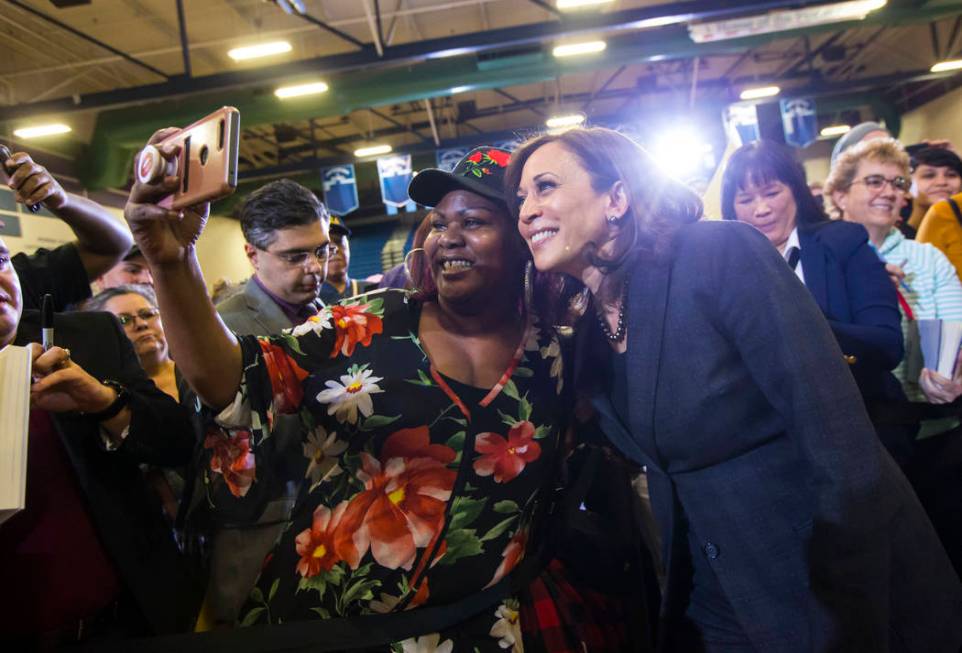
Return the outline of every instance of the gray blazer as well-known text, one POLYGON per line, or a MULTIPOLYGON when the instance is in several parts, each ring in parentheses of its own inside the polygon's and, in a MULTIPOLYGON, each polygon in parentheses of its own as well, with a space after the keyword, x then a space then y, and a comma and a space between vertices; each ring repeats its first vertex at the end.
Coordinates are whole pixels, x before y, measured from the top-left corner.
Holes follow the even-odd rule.
MULTIPOLYGON (((592 400, 608 438, 628 457, 647 466, 652 506, 662 533, 668 578, 663 607, 663 638, 684 611, 686 588, 678 586, 675 552, 689 543, 676 539, 679 518, 688 519, 692 540, 713 569, 741 627, 757 650, 774 653, 845 651, 849 653, 956 653, 962 640, 962 589, 933 529, 907 481, 878 441, 838 344, 814 300, 759 231, 740 223, 700 222, 682 228, 665 256, 636 265, 629 285, 627 371, 628 424, 620 421, 606 392, 595 392, 592 400)), ((594 366, 591 349, 601 338, 580 340, 580 362, 586 373, 594 366)))
MULTIPOLYGON (((271 470, 271 477, 291 480, 272 487, 272 495, 258 519, 251 523, 220 527, 213 536, 210 577, 206 601, 206 611, 209 618, 219 624, 232 623, 236 620, 240 609, 256 581, 264 559, 286 527, 299 485, 296 481, 303 477, 306 461, 301 454, 302 428, 297 415, 278 415, 274 437, 285 443, 282 448, 292 454, 283 469, 271 470)), ((235 334, 263 336, 276 334, 294 326, 275 302, 251 279, 246 284, 242 292, 232 296, 217 305, 217 310, 224 322, 235 334)))
POLYGON ((281 309, 260 287, 252 278, 246 283, 243 291, 228 298, 217 305, 216 309, 227 326, 238 335, 254 335, 263 336, 277 334, 283 330, 294 326, 281 309))

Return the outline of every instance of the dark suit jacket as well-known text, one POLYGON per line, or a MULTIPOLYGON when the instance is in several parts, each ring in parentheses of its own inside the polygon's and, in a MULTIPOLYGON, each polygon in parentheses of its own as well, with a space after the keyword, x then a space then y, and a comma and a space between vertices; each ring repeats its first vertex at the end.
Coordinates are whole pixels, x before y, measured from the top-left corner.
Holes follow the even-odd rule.
MULTIPOLYGON (((662 617, 668 622, 677 617, 687 592, 678 585, 676 547, 688 545, 674 536, 680 515, 687 516, 693 538, 715 572, 739 623, 757 650, 772 652, 837 651, 875 653, 889 650, 955 653, 962 639, 962 589, 933 530, 905 478, 877 440, 839 347, 815 302, 763 235, 748 225, 731 222, 700 222, 682 228, 666 253, 638 261, 630 280, 627 349, 629 424, 621 424, 606 393, 596 392, 592 399, 606 434, 625 455, 647 467, 652 506, 662 534, 667 575, 662 617)), ((591 318, 579 345, 581 361, 596 361, 590 349, 600 340, 591 318)), ((597 364, 582 365, 581 379, 597 364)))
MULTIPOLYGON (((116 319, 108 313, 59 313, 55 315, 55 344, 69 349, 73 360, 95 378, 116 380, 129 388, 132 417, 128 437, 115 452, 104 450, 98 422, 77 414, 55 414, 53 420, 73 467, 101 541, 153 633, 171 633, 189 628, 197 610, 197 592, 155 501, 148 495, 138 464, 182 465, 189 461, 194 445, 194 436, 186 413, 173 399, 156 388, 142 370, 130 343, 116 319)), ((39 310, 25 310, 14 343, 22 346, 40 340, 39 310)))
POLYGON ((900 384, 890 371, 896 367, 904 355, 901 319, 896 293, 882 261, 869 244, 867 232, 862 225, 837 221, 799 227, 800 259, 806 285, 827 320, 843 352, 857 358, 850 368, 866 401, 892 401, 905 400, 900 384))

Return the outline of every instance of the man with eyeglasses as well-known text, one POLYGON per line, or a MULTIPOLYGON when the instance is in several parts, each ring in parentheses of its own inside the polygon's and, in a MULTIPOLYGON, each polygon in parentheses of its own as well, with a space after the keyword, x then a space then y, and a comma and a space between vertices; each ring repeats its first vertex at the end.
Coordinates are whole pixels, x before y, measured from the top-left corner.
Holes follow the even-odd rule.
MULTIPOLYGON (((322 305, 318 296, 325 278, 332 249, 328 233, 330 218, 326 208, 310 190, 287 178, 269 183, 250 194, 239 209, 239 217, 245 240, 245 252, 255 272, 242 291, 217 305, 217 310, 227 327, 239 335, 271 335, 297 325, 318 312, 322 305)), ((253 506, 251 514, 238 517, 230 528, 222 528, 214 534, 211 561, 211 574, 202 620, 204 625, 232 624, 255 582, 263 560, 286 525, 298 488, 294 483, 270 488, 270 497, 264 508, 253 506)), ((277 425, 274 433, 279 451, 300 452, 302 437, 300 421, 296 415, 276 415, 277 425)), ((270 478, 302 478, 307 465, 307 459, 297 454, 283 463, 289 468, 275 471, 258 470, 258 479, 269 483, 270 478)))

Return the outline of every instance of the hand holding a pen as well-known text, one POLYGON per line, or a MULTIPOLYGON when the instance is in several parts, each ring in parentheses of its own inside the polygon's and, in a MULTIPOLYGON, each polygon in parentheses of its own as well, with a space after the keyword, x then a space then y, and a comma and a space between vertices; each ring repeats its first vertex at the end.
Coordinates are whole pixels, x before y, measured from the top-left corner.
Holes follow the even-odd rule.
POLYGON ((96 413, 104 410, 110 406, 116 398, 117 392, 90 375, 79 365, 71 359, 69 351, 58 346, 52 346, 46 350, 39 343, 31 343, 33 382, 31 389, 31 407, 56 413, 69 412, 96 413))

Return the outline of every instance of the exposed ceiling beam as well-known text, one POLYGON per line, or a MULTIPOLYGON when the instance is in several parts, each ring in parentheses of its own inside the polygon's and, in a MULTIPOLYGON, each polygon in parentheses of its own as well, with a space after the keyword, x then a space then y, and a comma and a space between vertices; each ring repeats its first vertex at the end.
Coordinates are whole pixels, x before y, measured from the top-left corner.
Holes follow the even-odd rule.
POLYGON ((171 78, 166 73, 142 61, 72 27, 18 0, 7 0, 7 2, 35 16, 40 19, 92 44, 109 51, 118 56, 148 71, 165 79, 171 78))
MULTIPOLYGON (((232 71, 191 79, 175 77, 163 83, 79 96, 79 103, 70 98, 33 105, 21 105, 0 109, 0 121, 23 115, 73 112, 141 102, 168 100, 172 97, 275 83, 279 79, 308 75, 331 75, 376 67, 413 65, 447 57, 469 55, 522 46, 535 46, 561 38, 587 34, 632 31, 650 24, 676 23, 753 13, 796 5, 798 0, 739 0, 723 3, 712 0, 689 0, 628 10, 571 17, 564 20, 466 34, 393 46, 384 50, 383 58, 364 43, 359 51, 240 71, 232 71)), ((730 43, 708 44, 702 49, 731 48, 730 43)), ((654 29, 650 33, 653 40, 661 30, 654 29)), ((962 10, 962 3, 957 3, 957 10, 962 10)))
POLYGON ((188 77, 192 77, 191 63, 185 13, 183 4, 183 0, 176 0, 176 4, 178 19, 178 23, 184 69, 184 74, 188 77))

